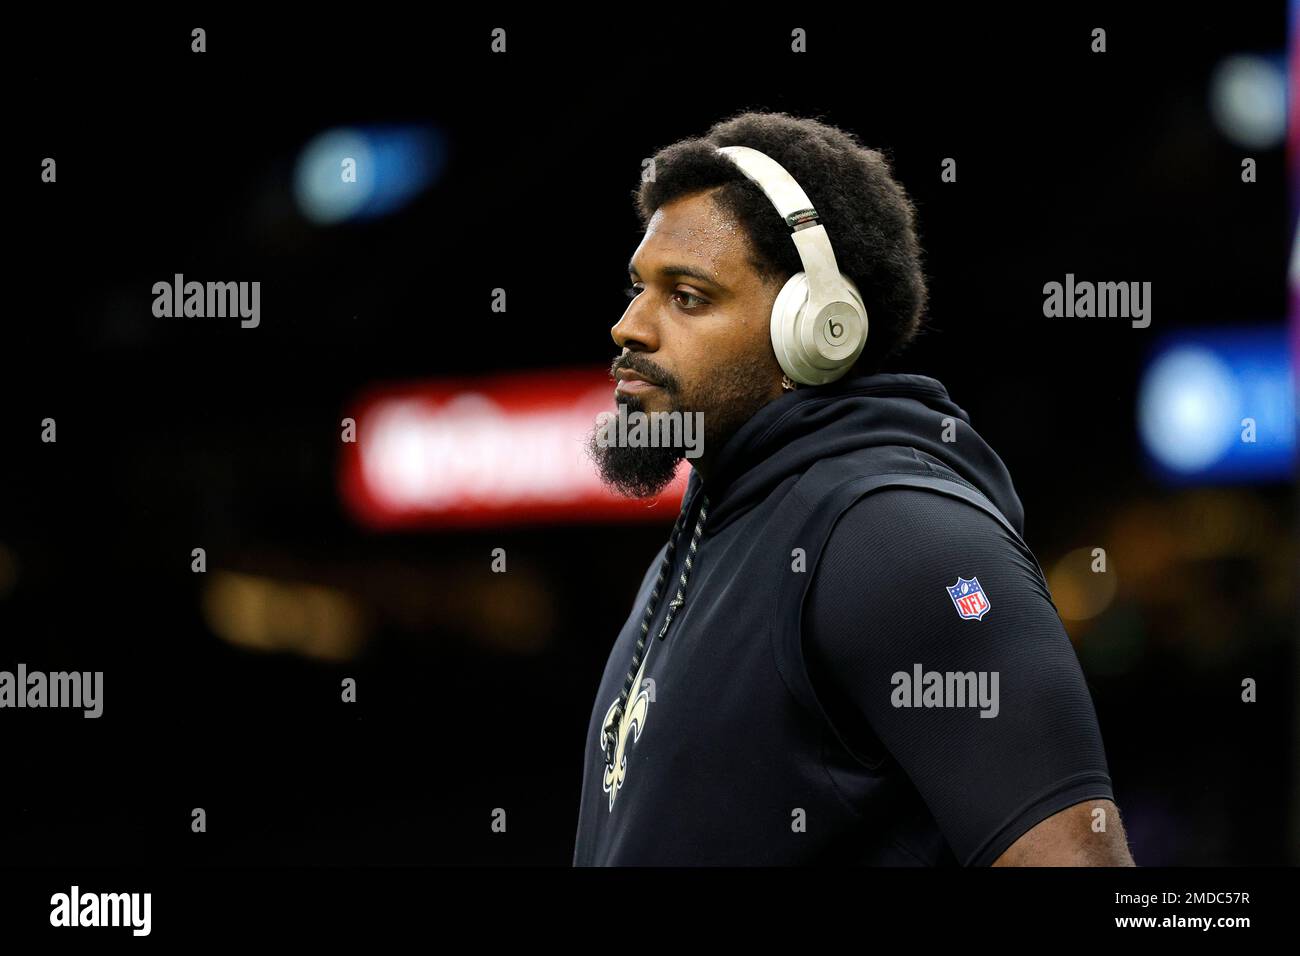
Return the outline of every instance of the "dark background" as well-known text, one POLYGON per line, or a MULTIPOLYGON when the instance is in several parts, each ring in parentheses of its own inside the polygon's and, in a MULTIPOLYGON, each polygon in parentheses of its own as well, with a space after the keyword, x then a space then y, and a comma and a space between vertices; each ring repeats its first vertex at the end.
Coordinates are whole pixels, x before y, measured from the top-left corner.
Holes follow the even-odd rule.
POLYGON ((385 382, 608 364, 637 224, 630 199, 644 157, 743 108, 817 115, 886 150, 916 203, 931 289, 930 331, 890 368, 937 376, 1009 466, 1027 513, 1026 538, 1046 570, 1074 548, 1107 547, 1122 583, 1102 615, 1067 624, 1094 694, 1119 802, 1139 864, 1298 863, 1294 485, 1167 488, 1144 471, 1134 424, 1138 375, 1159 334, 1176 328, 1283 323, 1290 238, 1282 148, 1257 152, 1258 184, 1240 182, 1241 149, 1217 133, 1207 108, 1210 71, 1227 53, 1281 53, 1287 24, 1282 6, 1237 4, 1213 14, 970 15, 924 12, 899 20, 863 7, 852 21, 797 12, 787 24, 646 7, 622 24, 603 14, 411 23, 364 9, 335 27, 319 12, 295 22, 30 23, 13 34, 15 148, 6 152, 18 205, 8 236, 15 307, 3 324, 0 518, 0 669, 104 670, 105 716, 9 709, 0 714, 0 858, 9 863, 266 862, 569 863, 591 705, 607 652, 668 523, 372 533, 357 526, 339 502, 338 423, 359 390, 385 382), (401 212, 369 223, 317 228, 300 217, 291 198, 292 165, 305 141, 331 126, 410 121, 442 130, 449 160, 439 181, 401 212), (363 612, 365 640, 348 659, 234 646, 215 634, 203 604, 212 574, 223 571, 323 586, 363 612), (172 275, 262 281, 262 326, 153 318, 151 284, 172 275), (1041 286, 1066 275, 1153 282, 1153 323, 1043 319, 1041 286), (789 53, 791 27, 807 27, 813 54, 789 53), (487 52, 493 26, 508 28, 508 55, 487 52), (1261 681, 1258 704, 1239 703, 1243 676, 1261 681), (1091 27, 1108 29, 1108 53, 1089 53, 1091 27), (58 159, 58 184, 38 181, 42 157, 58 159), (511 554, 509 575, 489 572, 494 547, 511 554), (358 703, 339 703, 341 678, 358 679, 358 703), (493 287, 510 293, 505 317, 488 311, 493 287), (191 54, 189 30, 207 28, 208 53, 191 54), (206 808, 208 834, 190 833, 191 808, 206 808), (207 550, 208 576, 190 572, 190 550, 207 550), (958 182, 939 181, 942 158, 958 158, 958 182), (58 443, 41 444, 39 422, 57 419, 58 443), (508 834, 490 832, 494 807, 507 809, 508 834))

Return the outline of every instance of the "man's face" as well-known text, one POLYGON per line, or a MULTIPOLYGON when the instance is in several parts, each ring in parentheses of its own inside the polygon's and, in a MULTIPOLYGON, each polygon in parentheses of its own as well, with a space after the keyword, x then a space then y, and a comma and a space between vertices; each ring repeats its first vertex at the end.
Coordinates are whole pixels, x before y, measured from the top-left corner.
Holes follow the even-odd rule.
MULTIPOLYGON (((764 282, 750 261, 754 254, 744 229, 713 202, 708 190, 677 199, 656 210, 629 265, 632 300, 610 334, 623 351, 610 370, 618 381, 614 398, 629 411, 703 413, 704 449, 696 465, 706 467, 711 455, 762 406, 781 394, 781 370, 770 345, 770 314, 781 282, 764 282)), ((596 447, 594 436, 590 448, 605 481, 624 494, 640 497, 656 494, 672 479, 683 449, 596 447)))

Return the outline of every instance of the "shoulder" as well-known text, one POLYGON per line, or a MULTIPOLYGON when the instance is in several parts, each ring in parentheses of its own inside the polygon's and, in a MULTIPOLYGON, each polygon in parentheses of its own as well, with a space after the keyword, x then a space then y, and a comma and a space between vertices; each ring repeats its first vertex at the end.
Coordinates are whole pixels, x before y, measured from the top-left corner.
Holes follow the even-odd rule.
POLYGON ((967 500, 927 489, 889 487, 864 496, 847 508, 830 531, 809 587, 806 609, 812 640, 819 644, 838 643, 841 634, 860 632, 863 627, 895 635, 927 635, 930 641, 943 641, 976 628, 988 635, 1010 629, 1061 628, 1060 621, 1038 562, 1022 540, 993 515, 967 500))
POLYGON ((993 560, 1030 555, 1023 541, 995 516, 971 501, 935 490, 909 487, 888 487, 860 497, 843 512, 829 532, 821 563, 831 566, 848 561, 894 578, 919 569, 933 568, 955 560, 963 567, 983 556, 993 560))

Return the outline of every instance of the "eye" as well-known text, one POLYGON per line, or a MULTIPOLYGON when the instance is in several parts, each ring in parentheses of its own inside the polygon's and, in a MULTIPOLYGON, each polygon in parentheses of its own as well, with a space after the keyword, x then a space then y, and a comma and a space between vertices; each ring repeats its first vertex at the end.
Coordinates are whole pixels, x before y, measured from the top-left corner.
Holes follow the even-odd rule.
MULTIPOLYGON (((681 290, 674 290, 671 294, 675 301, 678 297, 684 297, 688 301, 680 307, 686 310, 691 310, 708 303, 703 298, 688 292, 681 290)), ((639 295, 642 289, 636 286, 629 286, 623 290, 624 294, 629 300, 633 299, 639 295)))

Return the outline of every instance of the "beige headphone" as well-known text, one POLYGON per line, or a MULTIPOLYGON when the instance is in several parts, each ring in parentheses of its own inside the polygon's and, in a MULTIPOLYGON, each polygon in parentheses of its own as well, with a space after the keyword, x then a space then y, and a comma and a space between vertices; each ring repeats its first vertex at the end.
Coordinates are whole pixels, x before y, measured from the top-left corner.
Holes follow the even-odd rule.
POLYGON ((835 381, 844 375, 859 357, 867 341, 868 316, 854 281, 840 273, 828 235, 808 197, 791 175, 778 163, 760 151, 740 145, 718 148, 768 197, 789 227, 804 270, 788 279, 774 302, 770 327, 773 349, 783 372, 796 383, 817 385, 835 381))

